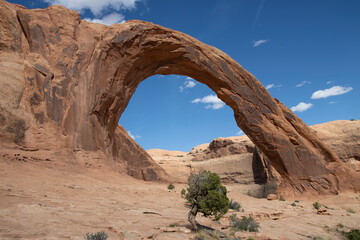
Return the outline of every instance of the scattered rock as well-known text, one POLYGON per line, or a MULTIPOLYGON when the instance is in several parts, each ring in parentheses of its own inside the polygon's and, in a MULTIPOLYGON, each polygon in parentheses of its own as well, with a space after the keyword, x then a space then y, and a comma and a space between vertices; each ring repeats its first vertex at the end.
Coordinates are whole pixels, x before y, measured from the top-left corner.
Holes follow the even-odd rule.
POLYGON ((277 200, 278 198, 279 197, 275 194, 268 194, 267 197, 268 200, 277 200))

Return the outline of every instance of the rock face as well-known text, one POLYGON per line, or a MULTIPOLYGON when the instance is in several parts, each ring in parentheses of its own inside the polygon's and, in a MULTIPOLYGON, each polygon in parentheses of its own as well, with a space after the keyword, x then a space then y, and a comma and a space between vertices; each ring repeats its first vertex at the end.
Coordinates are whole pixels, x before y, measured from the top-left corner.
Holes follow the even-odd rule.
MULTIPOLYGON (((275 170, 270 166, 269 161, 257 148, 245 134, 245 136, 221 138, 214 139, 211 143, 202 144, 193 148, 189 153, 193 158, 194 161, 202 161, 217 158, 225 159, 230 156, 237 158, 249 158, 252 153, 252 175, 256 184, 264 184, 270 182, 275 182, 279 183, 281 180, 275 170)), ((351 121, 343 120, 336 121, 310 126, 323 142, 329 146, 340 158, 343 162, 347 164, 356 171, 360 173, 360 121, 358 120, 351 121)), ((233 167, 231 172, 227 172, 227 175, 240 170, 233 167)), ((249 169, 241 169, 241 170, 249 172, 249 169)))
POLYGON ((194 160, 205 160, 214 158, 218 158, 226 156, 235 155, 245 153, 253 153, 254 149, 254 145, 248 138, 243 141, 239 141, 239 138, 235 137, 231 137, 229 138, 220 138, 214 139, 206 148, 204 145, 204 150, 197 149, 193 149, 190 153, 194 156, 194 160))
POLYGON ((155 74, 176 74, 189 76, 207 85, 228 105, 234 110, 234 116, 238 125, 267 157, 273 166, 283 178, 278 191, 288 191, 288 194, 305 193, 336 193, 342 190, 359 190, 359 175, 340 161, 336 154, 323 144, 313 131, 285 106, 270 95, 257 79, 226 54, 185 34, 147 22, 134 21, 106 26, 82 21, 78 13, 59 6, 52 6, 43 10, 32 10, 0 0, 1 72, 7 74, 1 78, 2 89, 1 94, 1 130, 2 141, 41 148, 59 147, 91 151, 100 150, 119 163, 125 171, 138 178, 153 179, 161 178, 164 173, 140 147, 130 140, 126 133, 118 128, 118 122, 130 99, 140 82, 155 74))
POLYGON ((360 172, 360 120, 348 121, 343 120, 339 121, 336 121, 310 126, 316 132, 320 139, 324 142, 339 156, 341 160, 351 165, 352 168, 359 172, 360 172))

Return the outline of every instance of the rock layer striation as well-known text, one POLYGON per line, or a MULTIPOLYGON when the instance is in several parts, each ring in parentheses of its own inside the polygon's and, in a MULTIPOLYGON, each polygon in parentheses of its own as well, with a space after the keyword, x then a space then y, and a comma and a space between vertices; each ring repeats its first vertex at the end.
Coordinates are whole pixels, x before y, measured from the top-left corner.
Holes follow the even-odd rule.
POLYGON ((0 52, 1 85, 1 112, 0 133, 4 142, 15 142, 29 147, 46 148, 52 147, 93 151, 101 150, 112 160, 119 163, 122 169, 135 177, 150 180, 164 178, 164 172, 118 125, 118 121, 140 82, 155 74, 176 74, 189 76, 207 85, 216 92, 218 97, 233 109, 235 119, 238 125, 265 155, 283 179, 278 190, 289 193, 336 193, 342 190, 359 190, 359 175, 341 162, 336 154, 323 144, 314 132, 300 119, 284 105, 272 97, 256 78, 226 54, 183 33, 150 23, 136 20, 108 26, 83 21, 78 13, 61 6, 51 6, 46 9, 36 9, 32 10, 0 0, 0 52))

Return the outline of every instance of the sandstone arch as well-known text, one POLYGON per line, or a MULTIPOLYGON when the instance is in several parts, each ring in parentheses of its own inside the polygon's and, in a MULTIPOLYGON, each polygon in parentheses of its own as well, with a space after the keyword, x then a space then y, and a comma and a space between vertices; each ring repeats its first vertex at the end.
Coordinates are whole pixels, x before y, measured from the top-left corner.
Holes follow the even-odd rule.
POLYGON ((228 105, 234 110, 235 119, 238 125, 268 158, 273 167, 283 176, 279 191, 290 189, 295 193, 317 192, 322 193, 336 193, 341 190, 359 190, 357 183, 359 176, 343 164, 336 155, 321 142, 313 131, 284 105, 272 97, 256 78, 244 69, 230 57, 216 48, 207 45, 185 34, 150 23, 139 21, 132 21, 107 27, 102 25, 81 21, 79 14, 60 6, 52 6, 44 10, 30 10, 1 1, 2 31, 8 36, 2 39, 1 48, 3 54, 16 54, 16 61, 21 62, 25 81, 25 94, 22 100, 21 110, 27 113, 30 119, 26 123, 28 129, 22 144, 30 146, 39 126, 52 130, 42 134, 61 136, 55 143, 70 149, 100 150, 106 153, 110 158, 122 162, 129 174, 146 179, 158 179, 164 173, 139 146, 129 138, 117 123, 139 83, 150 76, 157 74, 176 74, 189 76, 209 86, 228 105), (6 32, 9 28, 14 30, 6 32))

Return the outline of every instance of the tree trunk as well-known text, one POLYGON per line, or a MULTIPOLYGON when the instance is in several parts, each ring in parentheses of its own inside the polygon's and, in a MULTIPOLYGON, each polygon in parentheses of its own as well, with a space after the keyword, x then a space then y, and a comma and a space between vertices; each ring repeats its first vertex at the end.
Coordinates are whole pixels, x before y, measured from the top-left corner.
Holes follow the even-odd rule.
POLYGON ((195 206, 194 204, 188 214, 188 219, 189 221, 192 225, 195 231, 199 230, 198 229, 197 225, 196 224, 195 218, 197 214, 198 210, 198 207, 195 203, 195 206))

